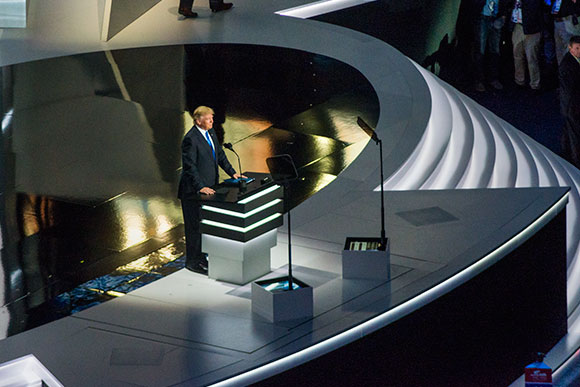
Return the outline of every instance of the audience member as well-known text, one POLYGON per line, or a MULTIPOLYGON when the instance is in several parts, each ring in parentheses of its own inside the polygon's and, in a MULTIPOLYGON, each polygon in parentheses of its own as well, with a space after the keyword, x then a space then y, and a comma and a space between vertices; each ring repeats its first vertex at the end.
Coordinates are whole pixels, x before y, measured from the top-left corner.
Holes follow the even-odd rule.
POLYGON ((567 47, 571 36, 580 34, 580 25, 578 22, 578 18, 580 15, 580 0, 547 0, 551 8, 551 13, 554 19, 554 36, 557 62, 560 63, 567 51, 567 47))
POLYGON ((499 81, 500 53, 500 46, 502 31, 509 9, 509 4, 510 0, 473 0, 472 17, 474 21, 475 29, 476 48, 475 57, 477 77, 475 87, 477 91, 485 91, 485 59, 486 49, 489 53, 488 58, 488 74, 489 84, 495 89, 501 90, 503 86, 499 81))
MULTIPOLYGON (((554 36, 554 20, 552 16, 550 11, 550 7, 543 7, 542 39, 543 45, 543 57, 544 61, 548 68, 555 68, 557 64, 555 49, 554 36)), ((550 0, 543 0, 546 1, 552 1, 550 0)))
POLYGON ((514 7, 512 13, 511 20, 514 24, 512 35, 513 52, 514 62, 514 80, 517 85, 521 86, 525 86, 526 62, 530 80, 529 85, 534 90, 539 90, 541 85, 540 80, 541 76, 539 56, 541 41, 543 0, 515 0, 514 7))
MULTIPOLYGON (((198 14, 192 11, 193 1, 195 0, 180 0, 179 4, 178 13, 186 18, 194 18, 198 16, 198 14)), ((222 0, 210 0, 210 9, 214 12, 218 12, 230 9, 234 5, 231 3, 226 3, 222 0)))
POLYGON ((559 72, 560 86, 560 96, 561 112, 565 120, 562 138, 562 146, 563 156, 578 168, 580 168, 580 35, 575 35, 570 38, 568 46, 568 53, 565 54, 560 64, 559 72))

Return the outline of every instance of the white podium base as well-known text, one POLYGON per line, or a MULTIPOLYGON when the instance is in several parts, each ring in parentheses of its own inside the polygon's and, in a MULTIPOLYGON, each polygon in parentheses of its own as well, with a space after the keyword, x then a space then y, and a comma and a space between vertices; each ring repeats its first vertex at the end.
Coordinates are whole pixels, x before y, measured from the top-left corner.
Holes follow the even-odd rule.
MULTIPOLYGON (((298 280, 294 279, 296 283, 300 284, 300 287, 291 291, 287 290, 283 291, 270 291, 265 288, 264 283, 277 280, 272 280, 258 281, 252 283, 252 311, 261 316, 274 323, 276 322, 296 319, 309 317, 313 317, 313 288, 298 280)), ((278 278, 278 280, 282 279, 287 281, 287 277, 278 278)))
POLYGON ((384 251, 374 250, 342 250, 342 277, 345 279, 371 279, 390 280, 390 240, 387 238, 387 246, 384 251))
POLYGON ((247 242, 240 242, 211 235, 202 234, 202 247, 204 252, 208 253, 209 257, 208 268, 208 277, 214 279, 236 284, 245 284, 270 272, 271 268, 270 262, 271 254, 270 249, 277 245, 277 230, 274 229, 247 242))

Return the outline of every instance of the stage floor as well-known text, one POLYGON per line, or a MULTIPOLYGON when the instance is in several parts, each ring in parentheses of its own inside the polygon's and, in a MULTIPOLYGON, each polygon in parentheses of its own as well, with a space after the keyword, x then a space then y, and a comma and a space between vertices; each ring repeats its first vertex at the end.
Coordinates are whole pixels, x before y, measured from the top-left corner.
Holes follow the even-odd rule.
MULTIPOLYGON (((308 200, 293 211, 293 255, 295 276, 314 287, 314 318, 272 324, 251 312, 250 287, 223 283, 186 270, 180 270, 126 295, 4 340, 0 348, 0 363, 32 353, 65 385, 117 385, 124 383, 154 386, 211 384, 288 355, 337 335, 403 304, 407 305, 420 294, 478 262, 481 258, 507 244, 549 209, 561 203, 567 190, 563 188, 390 192, 387 196, 387 234, 391 241, 391 281, 345 280, 341 278, 341 252, 346 236, 376 236, 380 229, 380 218, 376 216, 381 200, 378 192, 352 192, 328 207, 314 211, 308 200)), ((278 244, 272 251, 272 272, 266 278, 286 272, 287 236, 283 227, 279 231, 278 244)), ((391 318, 395 320, 414 310, 411 306, 391 318)))

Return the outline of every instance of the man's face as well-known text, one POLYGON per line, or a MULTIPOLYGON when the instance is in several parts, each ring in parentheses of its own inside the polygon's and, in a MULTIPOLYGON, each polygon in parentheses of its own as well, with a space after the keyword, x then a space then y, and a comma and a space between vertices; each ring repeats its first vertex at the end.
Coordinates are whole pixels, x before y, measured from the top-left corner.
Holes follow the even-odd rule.
POLYGON ((202 129, 207 130, 211 129, 213 126, 213 114, 207 114, 200 117, 200 118, 196 120, 196 124, 202 129))
POLYGON ((572 55, 577 58, 580 58, 580 43, 574 43, 571 45, 569 45, 569 50, 571 54, 572 55))

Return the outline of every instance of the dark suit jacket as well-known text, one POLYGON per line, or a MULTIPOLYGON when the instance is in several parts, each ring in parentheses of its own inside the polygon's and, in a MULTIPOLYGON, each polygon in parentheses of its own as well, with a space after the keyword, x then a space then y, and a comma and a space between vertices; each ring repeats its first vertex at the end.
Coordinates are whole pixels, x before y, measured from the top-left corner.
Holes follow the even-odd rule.
POLYGON ((559 12, 554 16, 559 17, 565 17, 574 14, 580 14, 580 2, 573 3, 572 0, 562 0, 561 6, 559 12))
MULTIPOLYGON (((522 8, 522 16, 523 28, 524 34, 528 35, 537 33, 542 31, 543 23, 543 6, 544 8, 543 0, 521 0, 522 8)), ((514 3, 516 1, 511 1, 514 3)))
POLYGON ((560 97, 561 113, 565 116, 570 115, 570 109, 580 109, 580 64, 568 51, 563 58, 559 65, 560 97))
POLYGON ((228 175, 233 176, 236 172, 229 162, 218 140, 214 130, 210 128, 209 132, 215 147, 216 159, 214 160, 211 148, 207 141, 201 134, 195 125, 185 136, 182 142, 182 169, 178 192, 178 198, 182 199, 196 194, 204 187, 210 187, 215 186, 218 182, 219 175, 218 170, 218 164, 228 175))

